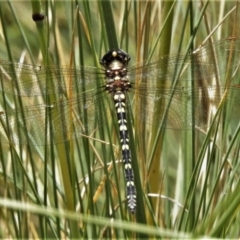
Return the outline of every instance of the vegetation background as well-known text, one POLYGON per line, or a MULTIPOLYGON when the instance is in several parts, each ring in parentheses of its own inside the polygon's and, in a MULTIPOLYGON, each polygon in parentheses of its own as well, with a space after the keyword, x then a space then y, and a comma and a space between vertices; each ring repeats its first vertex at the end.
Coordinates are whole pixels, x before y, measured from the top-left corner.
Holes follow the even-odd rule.
MULTIPOLYGON (((0 238, 85 238, 92 239, 119 238, 124 239, 171 238, 192 238, 196 237, 215 238, 238 238, 240 234, 240 221, 239 206, 240 202, 239 165, 239 97, 230 94, 228 98, 233 106, 234 121, 221 125, 221 120, 208 129, 179 130, 162 128, 157 119, 141 127, 141 116, 145 116, 149 110, 145 108, 146 112, 139 112, 137 107, 130 110, 129 125, 134 123, 134 131, 130 131, 133 165, 138 196, 136 214, 132 215, 128 212, 125 200, 125 181, 121 161, 121 151, 119 145, 117 125, 103 105, 97 103, 96 119, 100 118, 97 114, 102 111, 101 119, 96 126, 95 133, 79 137, 69 142, 45 145, 27 144, 17 137, 17 142, 8 141, 8 134, 0 138, 0 238)), ((172 54, 173 65, 177 60, 176 53, 181 52, 185 56, 201 45, 230 37, 238 37, 240 18, 238 1, 81 1, 0 1, 0 60, 45 66, 54 65, 70 67, 83 66, 99 67, 99 59, 112 47, 120 47, 130 54, 132 64, 144 61, 155 61, 166 55, 172 54), (33 14, 43 13, 45 17, 43 21, 34 22, 31 18, 33 14)), ((36 96, 28 90, 28 97, 16 96, 3 86, 1 101, 1 114, 16 109, 20 112, 20 116, 10 115, 9 120, 18 118, 27 113, 28 106, 46 103, 45 96, 36 96)), ((44 139, 45 132, 41 131, 44 121, 36 119, 34 128, 37 137, 44 139)), ((235 73, 236 84, 228 88, 238 93, 239 73, 235 73)), ((231 64, 235 66, 239 59, 239 48, 236 46, 236 58, 231 64)), ((55 95, 47 103, 54 104, 61 100, 55 95)), ((227 59, 217 59, 223 66, 227 65, 227 59)), ((222 87, 226 78, 220 75, 219 81, 222 87)), ((15 135, 22 131, 17 123, 15 135)), ((73 81, 77 82, 78 74, 72 74, 73 81)), ((1 67, 1 81, 4 81, 3 72, 4 67, 1 67)), ((4 124, 1 120, 1 133, 5 131, 4 124)), ((149 106, 157 112, 158 106, 149 106)), ((27 85, 27 79, 19 79, 27 85)), ((139 99, 136 104, 145 104, 139 99)), ((1 66, 7 63, 0 61, 1 66)), ((96 79, 95 88, 99 85, 96 79)), ((54 78, 55 84, 59 80, 54 78)))

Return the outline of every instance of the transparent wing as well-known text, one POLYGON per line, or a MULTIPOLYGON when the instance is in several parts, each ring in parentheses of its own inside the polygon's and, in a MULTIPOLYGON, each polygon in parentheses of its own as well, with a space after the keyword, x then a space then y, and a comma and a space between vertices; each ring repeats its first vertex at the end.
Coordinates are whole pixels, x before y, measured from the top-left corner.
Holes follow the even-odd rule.
MULTIPOLYGON (((166 128, 183 129, 190 129, 194 127, 207 128, 215 115, 218 107, 223 100, 224 106, 229 112, 232 108, 231 116, 236 119, 240 117, 237 109, 240 102, 239 87, 238 83, 232 83, 228 87, 221 85, 217 79, 225 73, 227 78, 232 79, 239 65, 240 39, 224 39, 202 47, 189 55, 171 55, 160 58, 157 62, 137 64, 129 69, 129 79, 133 86, 127 93, 129 106, 136 111, 135 118, 147 124, 157 124, 166 128), (193 127, 192 116, 192 108, 195 114, 195 122, 193 127), (173 86, 173 82, 177 80, 177 84, 173 86), (194 80, 194 87, 191 86, 194 80)), ((110 102, 112 96, 104 91, 104 83, 100 81, 103 77, 103 70, 95 68, 81 68, 75 69, 61 68, 54 66, 44 69, 29 65, 10 64, 1 60, 0 65, 0 75, 2 82, 2 90, 22 96, 39 96, 51 94, 65 95, 66 91, 73 90, 72 99, 60 98, 58 102, 51 105, 37 105, 24 108, 24 111, 9 111, 0 113, 0 131, 6 139, 16 143, 29 143, 38 145, 61 142, 80 137, 85 134, 105 126, 109 118, 101 115, 103 109, 110 109, 115 112, 114 104, 110 102)))
POLYGON ((0 113, 0 119, 1 123, 0 128, 0 132, 3 139, 2 140, 7 142, 10 141, 16 144, 26 144, 41 145, 53 143, 55 144, 81 137, 83 135, 88 135, 97 128, 102 126, 102 123, 99 127, 100 108, 98 107, 107 104, 105 100, 106 99, 105 92, 101 94, 101 98, 96 92, 88 93, 84 98, 83 96, 75 98, 71 100, 61 100, 57 103, 49 105, 42 104, 29 106, 24 108, 23 111, 19 110, 14 110, 0 113))
MULTIPOLYGON (((213 44, 202 46, 192 53, 186 54, 173 55, 163 56, 157 61, 149 64, 141 63, 131 67, 129 70, 129 76, 132 81, 146 81, 149 83, 157 81, 157 87, 161 88, 164 85, 171 86, 174 80, 179 80, 182 87, 185 87, 190 83, 187 82, 194 80, 196 83, 205 81, 205 85, 211 85, 212 81, 206 81, 210 79, 216 78, 230 70, 233 72, 239 67, 240 59, 240 39, 232 38, 228 39, 221 40, 211 43, 213 44)), ((145 83, 140 88, 146 88, 145 83)))
MULTIPOLYGON (((93 131, 98 130, 108 124, 110 116, 103 115, 100 109, 111 109, 114 116, 114 105, 111 101, 111 95, 104 92, 97 95, 95 91, 91 96, 88 92, 86 98, 81 97, 70 100, 62 100, 55 104, 49 105, 35 105, 24 108, 23 115, 21 111, 15 111, 1 112, 0 117, 1 124, 0 129, 1 134, 5 136, 5 140, 18 144, 26 144, 43 145, 52 142, 55 144, 81 137, 83 135, 90 135, 93 131)), ((240 113, 238 109, 240 102, 240 88, 235 86, 228 89, 225 99, 223 101, 223 94, 218 95, 215 92, 214 99, 209 98, 209 92, 214 92, 217 88, 207 88, 208 92, 204 93, 198 88, 194 89, 195 95, 193 108, 191 98, 192 88, 186 89, 176 90, 171 98, 171 92, 166 90, 156 96, 153 92, 142 96, 129 91, 127 99, 132 108, 137 105, 137 113, 134 118, 144 123, 152 125, 153 121, 163 127, 174 129, 190 129, 194 127, 200 128, 204 130, 208 127, 215 115, 222 100, 226 109, 230 112, 233 119, 240 119, 240 113), (138 104, 135 101, 138 96, 146 100, 144 105, 138 104), (193 127, 191 111, 194 108, 195 118, 195 124, 193 127), (153 106, 160 103, 160 108, 155 109, 153 106)))
POLYGON ((96 87, 96 79, 99 79, 99 76, 103 75, 103 70, 92 67, 81 67, 77 69, 66 68, 57 66, 48 66, 45 68, 38 66, 29 65, 25 64, 11 63, 6 61, 0 61, 0 70, 1 90, 7 93, 26 97, 43 96, 54 94, 62 94, 67 92, 72 86, 80 88, 85 87, 89 89, 96 87), (71 81, 72 85, 69 84, 71 81))
MULTIPOLYGON (((220 40, 208 45, 204 45, 188 55, 182 54, 163 56, 158 61, 151 63, 144 62, 135 65, 129 68, 128 72, 130 80, 133 84, 140 81, 144 82, 144 79, 147 79, 147 83, 151 88, 152 82, 157 83, 157 87, 161 89, 165 85, 171 86, 174 80, 179 79, 184 88, 187 83, 193 79, 197 82, 211 79, 238 67, 240 59, 240 39, 232 38, 227 39, 220 40)), ((67 68, 56 66, 48 66, 44 68, 37 66, 0 61, 0 79, 2 83, 0 89, 7 93, 30 97, 44 95, 61 93, 69 90, 70 87, 69 82, 73 82, 72 87, 81 88, 84 84, 87 89, 96 88, 98 79, 105 77, 102 69, 87 67, 79 67, 75 69, 67 68)), ((147 84, 143 82, 141 86, 135 86, 145 89, 147 84)), ((213 82, 208 82, 209 86, 213 82)))
MULTIPOLYGON (((169 90, 162 91, 161 94, 156 90, 156 92, 152 91, 148 95, 140 96, 142 104, 135 104, 134 98, 132 106, 135 106, 136 110, 135 119, 137 119, 141 122, 151 125, 157 123, 159 126, 170 129, 182 129, 186 130, 196 128, 206 131, 212 122, 219 109, 222 109, 225 118, 228 115, 228 120, 238 120, 240 117, 239 105, 240 107, 240 90, 239 86, 235 85, 227 88, 221 86, 217 87, 193 88, 176 89, 173 93, 169 90), (192 111, 194 114, 194 123, 193 121, 192 111), (195 95, 191 95, 193 91, 195 95)), ((227 119, 222 119, 223 123, 227 119)))

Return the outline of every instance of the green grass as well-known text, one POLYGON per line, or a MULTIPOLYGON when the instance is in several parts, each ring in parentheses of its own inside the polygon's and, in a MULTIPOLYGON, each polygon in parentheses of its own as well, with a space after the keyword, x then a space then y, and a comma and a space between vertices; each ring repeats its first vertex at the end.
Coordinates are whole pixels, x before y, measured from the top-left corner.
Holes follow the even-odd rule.
MULTIPOLYGON (((134 130, 129 128, 130 142, 135 179, 138 195, 136 216, 128 213, 125 198, 125 182, 121 159, 121 152, 115 113, 109 96, 94 103, 95 116, 89 117, 91 108, 81 109, 81 102, 71 102, 75 109, 70 113, 62 112, 66 100, 90 88, 82 70, 76 75, 68 72, 63 79, 57 79, 67 84, 67 92, 45 96, 43 87, 37 96, 24 97, 12 94, 17 91, 29 93, 34 87, 30 78, 25 90, 20 85, 18 90, 6 82, 6 76, 0 75, 3 86, 0 101, 0 111, 6 113, 6 122, 1 120, 0 151, 0 238, 81 238, 85 239, 116 238, 122 239, 173 238, 235 238, 239 237, 239 204, 240 200, 239 187, 239 103, 238 72, 231 79, 232 71, 220 75, 216 82, 230 91, 225 103, 219 104, 223 94, 214 93, 220 116, 207 129, 203 124, 197 128, 188 130, 165 129, 159 119, 151 115, 153 111, 157 117, 164 114, 164 99, 148 102, 137 95, 129 98, 137 104, 128 107, 128 124, 134 123, 134 130), (14 135, 9 134, 9 129, 12 117, 19 119, 14 127, 14 135), (40 115, 26 128, 24 118, 30 119, 36 112, 40 115), (75 134, 76 138, 71 141, 62 142, 69 134, 75 134), (37 104, 44 105, 41 115, 38 108, 28 107, 37 104), (86 129, 88 121, 93 121, 93 129, 86 129), (142 116, 149 115, 148 122, 142 121, 142 116), (45 132, 40 132, 39 127, 46 126, 45 132), (23 136, 14 143, 14 136, 23 136), (68 126, 76 117, 79 121, 68 126), (235 83, 228 88, 230 79, 235 83), (44 137, 47 133, 50 137, 51 141, 44 137), (57 130, 57 134, 52 135, 53 129, 57 130)), ((25 1, 0 1, 1 32, 0 37, 0 60, 30 64, 45 66, 58 65, 68 67, 85 66, 100 67, 99 59, 112 47, 119 47, 131 55, 131 65, 144 61, 154 61, 165 55, 181 53, 182 58, 189 58, 189 53, 206 41, 209 43, 232 36, 236 36, 239 28, 239 10, 236 2, 224 1, 220 2, 212 1, 201 5, 197 2, 178 1, 174 2, 146 1, 81 1, 77 3, 68 0, 55 2, 25 1), (31 20, 32 12, 45 12, 45 21, 36 23, 31 20)), ((190 106, 197 103, 200 109, 203 103, 210 107, 210 102, 202 103, 198 98, 199 90, 190 92, 188 97, 183 94, 178 98, 187 104, 182 105, 184 117, 194 122, 197 108, 190 106)), ((150 75, 147 79, 136 79, 135 84, 146 84, 152 97, 151 89, 159 86, 161 81, 163 90, 169 88, 168 83, 175 79, 157 79, 153 82, 150 75)), ((41 83, 49 89, 56 88, 56 77, 59 72, 49 69, 41 83)), ((90 84, 95 88, 103 86, 105 80, 96 75, 96 82, 90 84)), ((232 59, 230 64, 239 62, 239 48, 237 44, 232 59)), ((0 65, 9 72, 13 71, 12 65, 0 61, 0 65)), ((210 84, 206 81, 191 82, 195 88, 210 84)), ((215 59, 223 69, 227 67, 228 60, 215 59)), ((176 95, 179 90, 178 81, 171 92, 176 95)), ((168 73, 168 69, 160 65, 158 71, 168 73)), ((179 91, 187 91, 189 85, 179 91)))

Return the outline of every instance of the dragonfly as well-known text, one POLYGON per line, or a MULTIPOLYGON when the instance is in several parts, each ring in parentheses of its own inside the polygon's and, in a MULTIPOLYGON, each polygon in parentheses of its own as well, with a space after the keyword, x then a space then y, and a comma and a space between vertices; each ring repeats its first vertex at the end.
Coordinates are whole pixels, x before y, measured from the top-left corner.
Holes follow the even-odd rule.
POLYGON ((35 105, 25 106, 21 109, 7 109, 0 113, 0 125, 1 141, 11 142, 15 144, 25 144, 42 145, 51 143, 55 144, 79 138, 84 134, 88 134, 93 131, 102 127, 107 123, 109 118, 102 111, 106 109, 114 109, 118 128, 126 181, 126 192, 128 208, 131 213, 135 213, 137 208, 137 197, 131 160, 131 150, 129 146, 129 138, 127 116, 129 109, 134 107, 137 113, 134 117, 144 124, 159 124, 162 128, 179 129, 207 129, 210 125, 218 106, 225 100, 226 109, 231 106, 233 118, 239 119, 240 85, 233 80, 240 64, 240 39, 232 37, 201 46, 191 53, 162 56, 156 61, 138 63, 132 66, 128 66, 131 57, 121 49, 112 49, 103 56, 100 62, 102 68, 86 67, 73 68, 54 66, 47 66, 43 68, 38 66, 0 61, 0 89, 3 93, 25 98, 44 97, 46 102, 35 105), (47 117, 53 124, 51 131, 45 131, 48 126, 47 117), (58 101, 51 101, 51 96, 57 96, 58 101), (218 81, 222 76, 226 81, 218 81), (194 109, 194 122, 193 120, 192 109, 194 109))

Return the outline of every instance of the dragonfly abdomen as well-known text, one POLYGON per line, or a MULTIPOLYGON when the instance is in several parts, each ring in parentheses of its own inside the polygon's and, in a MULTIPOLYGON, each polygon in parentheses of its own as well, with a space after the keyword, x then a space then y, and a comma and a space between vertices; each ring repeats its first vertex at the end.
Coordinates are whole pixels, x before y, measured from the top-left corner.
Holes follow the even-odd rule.
POLYGON ((120 138, 124 167, 126 182, 126 192, 128 203, 128 207, 131 213, 135 213, 136 207, 136 190, 134 182, 134 175, 131 163, 131 153, 129 147, 129 139, 128 135, 127 124, 125 106, 125 95, 122 91, 118 91, 113 95, 116 110, 119 128, 120 138))

